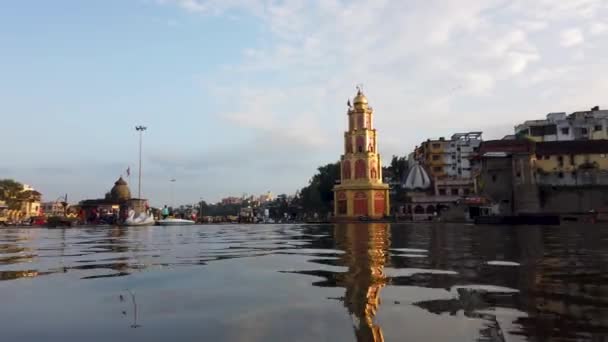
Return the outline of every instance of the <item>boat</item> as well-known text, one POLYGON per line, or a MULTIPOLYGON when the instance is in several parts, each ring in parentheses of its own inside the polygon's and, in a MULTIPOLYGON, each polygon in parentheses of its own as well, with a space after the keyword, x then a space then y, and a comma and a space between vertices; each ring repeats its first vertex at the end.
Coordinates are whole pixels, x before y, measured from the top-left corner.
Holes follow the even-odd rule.
POLYGON ((156 221, 157 224, 163 226, 177 226, 190 225, 194 225, 195 221, 191 220, 175 218, 168 218, 156 221))
POLYGON ((153 225, 155 222, 154 218, 152 215, 145 212, 142 212, 136 216, 134 210, 130 210, 127 218, 124 222, 125 227, 126 226, 140 226, 153 225))

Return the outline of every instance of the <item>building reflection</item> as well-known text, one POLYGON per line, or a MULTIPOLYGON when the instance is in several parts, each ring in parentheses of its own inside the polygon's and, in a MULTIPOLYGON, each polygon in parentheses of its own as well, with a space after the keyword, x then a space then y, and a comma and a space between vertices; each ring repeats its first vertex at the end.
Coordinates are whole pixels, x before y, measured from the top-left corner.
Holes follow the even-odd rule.
POLYGON ((337 285, 346 289, 343 301, 344 305, 353 319, 353 325, 358 342, 379 341, 384 341, 381 328, 374 320, 380 305, 380 290, 387 284, 387 278, 384 273, 384 269, 388 256, 388 249, 390 245, 390 225, 373 223, 371 224, 338 224, 334 226, 334 235, 336 248, 345 252, 341 257, 342 265, 348 268, 347 272, 337 280, 337 285))
MULTIPOLYGON (((37 257, 36 251, 29 246, 37 237, 35 232, 16 229, 6 229, 0 241, 0 267, 19 264, 28 265, 32 263, 37 257)), ((22 278, 32 278, 39 275, 38 269, 28 269, 18 270, 4 270, 0 271, 0 281, 17 279, 22 278)))

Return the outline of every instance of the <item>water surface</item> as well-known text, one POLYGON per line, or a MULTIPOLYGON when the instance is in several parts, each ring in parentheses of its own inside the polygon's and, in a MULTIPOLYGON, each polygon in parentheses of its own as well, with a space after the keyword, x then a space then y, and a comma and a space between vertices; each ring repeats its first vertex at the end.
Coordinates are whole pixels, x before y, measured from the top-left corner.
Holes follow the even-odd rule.
POLYGON ((182 227, 87 227, 72 229, 0 229, 0 327, 4 341, 423 341, 608 341, 608 226, 517 227, 432 224, 346 224, 342 225, 213 225, 182 227))

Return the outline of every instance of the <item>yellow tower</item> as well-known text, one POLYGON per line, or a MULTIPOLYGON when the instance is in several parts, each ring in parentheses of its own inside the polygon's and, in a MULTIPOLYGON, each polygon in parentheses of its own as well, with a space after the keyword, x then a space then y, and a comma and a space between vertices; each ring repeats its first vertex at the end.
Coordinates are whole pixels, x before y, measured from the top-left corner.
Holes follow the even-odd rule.
POLYGON ((389 214, 389 199, 388 186, 382 182, 382 170, 380 156, 377 152, 377 132, 373 127, 373 109, 368 106, 368 101, 359 87, 357 93, 348 109, 349 129, 344 134, 345 153, 341 157, 341 184, 334 186, 334 215, 337 220, 350 220, 362 217, 381 218, 389 214))

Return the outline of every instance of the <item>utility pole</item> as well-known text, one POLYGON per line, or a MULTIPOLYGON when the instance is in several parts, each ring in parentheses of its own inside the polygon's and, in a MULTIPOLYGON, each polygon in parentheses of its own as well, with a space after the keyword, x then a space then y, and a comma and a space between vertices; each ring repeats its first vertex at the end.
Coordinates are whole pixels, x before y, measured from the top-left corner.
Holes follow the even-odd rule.
POLYGON ((144 126, 136 126, 135 128, 139 133, 139 161, 138 190, 138 198, 141 199, 141 186, 142 166, 142 140, 143 132, 148 128, 144 126))
POLYGON ((176 180, 177 179, 174 178, 170 179, 171 185, 171 205, 177 207, 177 205, 175 203, 175 184, 176 180))

